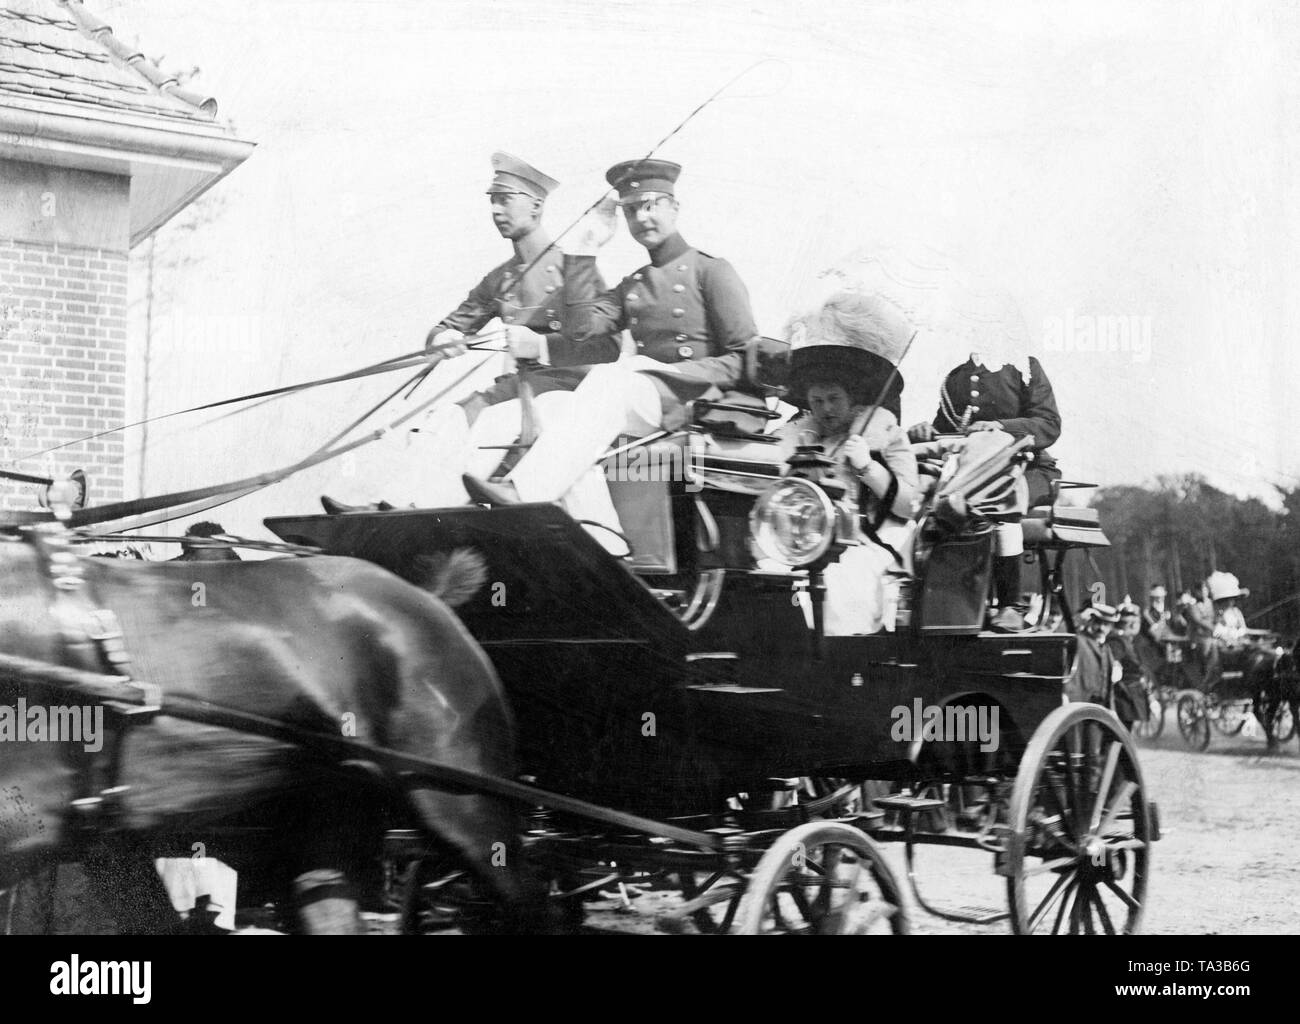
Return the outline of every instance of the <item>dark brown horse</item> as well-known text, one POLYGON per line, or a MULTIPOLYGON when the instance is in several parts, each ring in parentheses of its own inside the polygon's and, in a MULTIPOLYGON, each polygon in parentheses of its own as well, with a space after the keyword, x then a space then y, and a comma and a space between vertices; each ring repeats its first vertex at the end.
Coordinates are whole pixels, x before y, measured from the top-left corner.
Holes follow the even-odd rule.
POLYGON ((1258 650, 1252 654, 1248 671, 1255 690, 1254 711, 1264 730, 1269 750, 1277 749, 1280 738, 1276 735, 1277 715, 1284 705, 1289 707, 1294 725, 1300 727, 1300 664, 1297 660, 1297 652, 1300 647, 1300 640, 1288 649, 1258 650))
MULTIPOLYGON (((0 741, 0 891, 51 874, 53 864, 82 861, 87 878, 123 931, 170 931, 177 919, 152 867, 153 856, 205 854, 232 863, 255 888, 297 890, 304 924, 308 931, 348 931, 360 925, 348 882, 375 865, 384 827, 421 828, 439 850, 465 866, 502 904, 516 906, 521 892, 513 809, 494 798, 399 785, 388 773, 351 766, 294 744, 171 717, 165 713, 128 732, 117 785, 126 786, 119 816, 88 831, 78 827, 71 801, 87 795, 77 766, 86 758, 84 742, 0 741)), ((480 773, 513 778, 514 726, 492 665, 444 602, 371 564, 344 558, 312 557, 238 562, 152 563, 82 559, 87 594, 118 616, 133 677, 161 686, 163 698, 247 712, 333 738, 341 736, 480 773)), ((50 612, 55 592, 45 563, 31 543, 0 537, 0 652, 50 663, 68 663, 64 642, 50 612)), ((11 678, 0 680, 0 706, 86 704, 11 678)), ((0 901, 11 928, 22 927, 22 908, 0 901)), ((443 570, 443 589, 465 581, 443 570)))

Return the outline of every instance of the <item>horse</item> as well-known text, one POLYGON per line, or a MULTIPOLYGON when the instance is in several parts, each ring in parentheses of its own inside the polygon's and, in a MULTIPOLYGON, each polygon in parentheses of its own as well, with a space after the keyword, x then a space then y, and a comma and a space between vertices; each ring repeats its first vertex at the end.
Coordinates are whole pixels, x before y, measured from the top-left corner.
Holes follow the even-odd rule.
POLYGON ((1278 713, 1285 702, 1289 707, 1293 723, 1300 727, 1300 663, 1297 659, 1297 651, 1300 645, 1298 641, 1289 648, 1256 649, 1252 654, 1246 670, 1254 691, 1253 705, 1254 713, 1263 728, 1269 751, 1276 750, 1280 744, 1275 729, 1278 713))
MULTIPOLYGON (((304 731, 388 749, 483 774, 514 778, 514 722, 493 666, 443 599, 465 601, 483 581, 482 561, 461 552, 438 568, 428 591, 360 560, 322 556, 245 561, 145 562, 76 558, 84 595, 115 614, 132 676, 160 688, 162 713, 122 734, 114 813, 96 827, 85 828, 73 806, 86 804, 84 768, 93 745, 52 736, 42 742, 8 742, 0 717, 0 897, 0 927, 42 931, 50 925, 53 879, 58 864, 81 860, 93 896, 100 899, 121 932, 170 933, 180 924, 151 861, 169 846, 217 857, 280 894, 296 890, 303 931, 352 933, 362 929, 352 880, 377 864, 385 825, 419 828, 438 852, 465 868, 496 905, 522 921, 527 903, 513 809, 497 797, 435 788, 427 780, 397 779, 373 763, 351 764, 302 745, 167 715, 167 701, 254 714, 304 731), (232 823, 257 842, 223 839, 232 823)), ((16 536, 0 536, 0 653, 50 664, 72 665, 64 616, 56 625, 57 590, 48 557, 16 536)), ((0 714, 20 706, 87 704, 11 674, 0 678, 0 714)))

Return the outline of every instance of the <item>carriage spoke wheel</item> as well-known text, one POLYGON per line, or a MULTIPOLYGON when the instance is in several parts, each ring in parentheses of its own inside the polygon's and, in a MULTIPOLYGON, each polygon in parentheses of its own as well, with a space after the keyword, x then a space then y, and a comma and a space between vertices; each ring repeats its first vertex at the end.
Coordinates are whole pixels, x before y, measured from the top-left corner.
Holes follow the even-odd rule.
POLYGON ((1228 701, 1215 704, 1208 709, 1207 717, 1216 730, 1225 736, 1235 736, 1241 733, 1251 713, 1247 704, 1237 701, 1228 701))
POLYGON ((1178 700, 1176 710, 1179 733, 1188 746, 1199 751, 1206 750, 1210 741, 1210 726, 1203 698, 1194 694, 1186 694, 1178 700))
POLYGON ((837 822, 811 822, 786 832, 767 850, 752 873, 736 923, 737 934, 909 934, 910 924, 898 881, 875 842, 854 827, 837 822))
POLYGON ((1073 704, 1054 711, 1037 730, 1022 760, 1011 799, 1011 835, 1002 872, 1006 874, 1012 927, 1015 934, 1128 934, 1138 931, 1144 907, 1153 823, 1133 740, 1112 713, 1093 704, 1073 704))

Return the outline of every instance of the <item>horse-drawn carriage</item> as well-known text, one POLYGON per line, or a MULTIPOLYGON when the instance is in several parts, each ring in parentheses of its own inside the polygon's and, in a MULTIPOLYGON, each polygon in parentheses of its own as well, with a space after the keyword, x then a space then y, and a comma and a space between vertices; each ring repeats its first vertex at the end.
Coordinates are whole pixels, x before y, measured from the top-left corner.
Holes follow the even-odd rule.
MULTIPOLYGON (((365 559, 407 576, 423 557, 469 548, 486 559, 488 584, 459 614, 498 670, 517 718, 522 768, 541 788, 586 802, 561 809, 543 795, 523 818, 531 863, 545 868, 554 898, 574 904, 621 879, 674 877, 685 902, 659 923, 671 931, 688 919, 704 931, 906 931, 906 900, 877 844, 904 842, 910 867, 925 843, 982 851, 1005 882, 1010 911, 958 912, 920 904, 953 920, 994 921, 1008 916, 1015 932, 1129 932, 1141 921, 1151 845, 1159 831, 1132 740, 1109 710, 1062 700, 1075 638, 1068 632, 991 633, 984 630, 997 496, 1018 473, 1024 445, 1011 444, 939 477, 913 530, 914 582, 901 596, 891 630, 865 635, 825 635, 823 573, 848 545, 863 542, 853 512, 833 491, 752 454, 767 438, 718 439, 686 459, 662 450, 660 463, 689 467, 689 473, 610 484, 632 550, 629 559, 616 559, 556 506, 528 505, 273 518, 266 525, 287 541, 365 559), (869 780, 886 780, 891 793, 862 789, 869 780), (745 494, 738 477, 761 482, 745 494)), ((1045 594, 1071 623, 1061 578, 1062 560, 1072 548, 1108 543, 1086 510, 1061 506, 1033 510, 1023 530, 1040 563, 1045 594)), ((422 891, 442 891, 437 865, 416 858, 408 874, 412 916, 422 891)))
POLYGON ((1252 716, 1265 724, 1270 742, 1285 743, 1295 735, 1295 723, 1288 700, 1268 701, 1267 692, 1276 683, 1276 674, 1285 650, 1278 635, 1268 630, 1250 630, 1242 641, 1233 645, 1201 644, 1167 633, 1147 648, 1158 654, 1145 665, 1152 711, 1144 727, 1137 732, 1140 737, 1154 739, 1161 734, 1167 709, 1174 706, 1179 734, 1188 746, 1199 751, 1207 749, 1213 730, 1227 737, 1239 736, 1252 716))
MULTIPOLYGON (((989 633, 984 629, 995 525, 1025 456, 1018 443, 942 468, 908 536, 912 569, 883 632, 830 636, 824 626, 825 572, 851 545, 867 543, 851 501, 809 474, 786 477, 766 435, 714 439, 698 424, 667 463, 689 470, 611 484, 632 553, 617 559, 562 510, 547 504, 272 518, 266 524, 287 542, 374 563, 414 583, 473 551, 486 567, 484 584, 459 610, 463 630, 428 596, 358 563, 314 556, 208 567, 100 566, 88 573, 49 524, 10 536, 3 546, 11 617, 0 681, 6 697, 35 692, 100 703, 113 711, 108 760, 24 752, 27 796, 78 841, 27 834, 0 850, 9 900, 28 860, 82 854, 87 835, 112 838, 106 887, 124 888, 165 840, 263 835, 290 808, 294 839, 386 836, 382 855, 402 891, 403 930, 421 931, 431 909, 454 909, 465 926, 580 919, 584 900, 620 879, 657 880, 681 890, 684 902, 659 922, 667 930, 828 933, 907 932, 909 901, 879 844, 903 842, 917 902, 950 920, 1009 921, 1014 932, 1130 933, 1140 926, 1157 820, 1130 736, 1108 709, 1063 700, 1075 640, 1070 632, 989 633), (916 852, 926 844, 983 852, 1005 883, 1009 910, 958 911, 934 906, 917 891, 916 852), (233 824, 210 806, 222 785, 265 797, 264 776, 275 778, 273 813, 233 824), (167 817, 168 800, 186 803, 183 828, 167 817), (130 653, 146 684, 121 671, 130 653)), ((1052 610, 1073 626, 1060 573, 1071 549, 1108 543, 1088 510, 1054 505, 1031 511, 1022 528, 1052 610)), ((351 858, 378 858, 373 842, 346 843, 351 858)), ((310 855, 338 862, 338 840, 310 855)))

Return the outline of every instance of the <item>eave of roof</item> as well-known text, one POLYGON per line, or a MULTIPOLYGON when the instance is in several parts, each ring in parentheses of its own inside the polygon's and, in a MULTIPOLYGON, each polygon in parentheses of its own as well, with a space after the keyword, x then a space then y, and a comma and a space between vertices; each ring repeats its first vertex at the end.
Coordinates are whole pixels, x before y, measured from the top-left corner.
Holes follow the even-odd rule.
POLYGON ((107 24, 87 12, 81 0, 0 0, 0 157, 124 175, 131 178, 131 245, 137 244, 250 156, 254 144, 237 138, 228 126, 216 120, 216 100, 186 89, 137 50, 118 39, 107 24))

